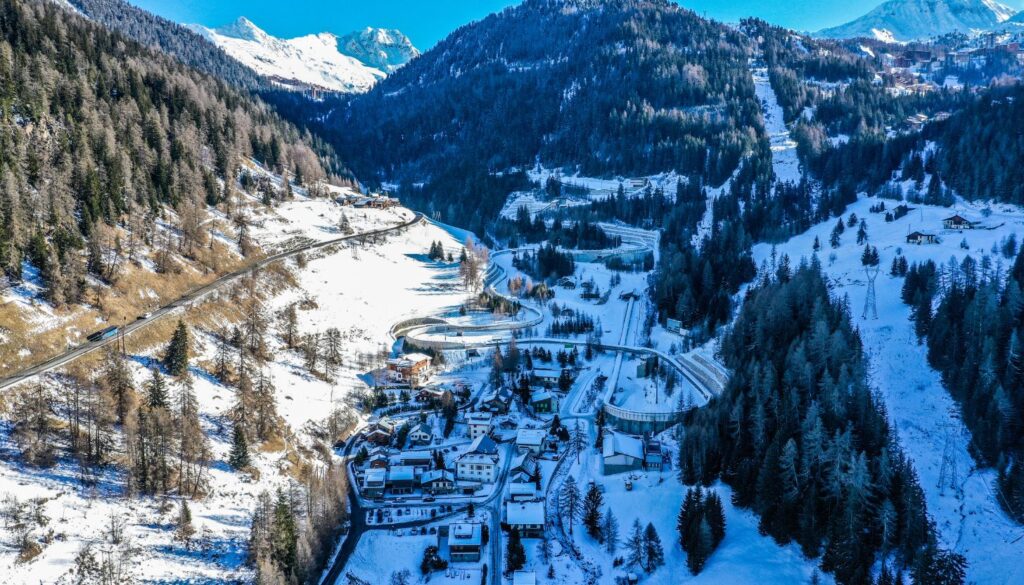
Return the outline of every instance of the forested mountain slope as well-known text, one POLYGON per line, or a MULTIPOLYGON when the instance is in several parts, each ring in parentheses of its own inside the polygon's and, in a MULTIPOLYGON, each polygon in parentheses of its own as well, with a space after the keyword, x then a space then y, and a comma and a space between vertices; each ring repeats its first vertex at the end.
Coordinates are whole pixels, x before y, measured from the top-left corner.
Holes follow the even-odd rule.
POLYGON ((89 332, 98 320, 135 318, 148 294, 165 300, 229 267, 238 257, 226 250, 231 240, 216 237, 210 205, 230 213, 231 186, 245 157, 257 159, 303 183, 327 178, 328 172, 310 146, 313 140, 282 120, 263 103, 223 82, 187 68, 173 59, 128 40, 51 2, 0 1, 0 266, 4 295, 15 294, 19 303, 3 303, 3 322, 7 354, 19 351, 64 349, 75 337, 71 323, 50 327, 30 340, 46 347, 22 346, 23 320, 44 313, 60 319, 62 307, 87 302, 96 315, 77 324, 89 332), (127 270, 146 280, 141 293, 136 280, 117 286, 127 270))
MULTIPOLYGON (((547 165, 577 165, 586 174, 647 174, 670 170, 701 177, 718 186, 731 175, 743 157, 754 149, 758 140, 759 112, 746 62, 750 48, 744 35, 662 0, 566 1, 530 0, 464 27, 332 116, 327 131, 363 180, 446 180, 450 170, 461 167, 497 171, 541 161, 547 165)), ((428 187, 422 198, 424 205, 441 211, 447 220, 475 226, 472 215, 494 218, 496 196, 484 195, 472 210, 462 205, 470 189, 428 187)))
POLYGON ((157 48, 196 69, 224 80, 236 86, 254 89, 264 83, 255 72, 229 56, 207 39, 183 26, 134 6, 122 0, 68 0, 68 3, 90 19, 144 45, 157 48))

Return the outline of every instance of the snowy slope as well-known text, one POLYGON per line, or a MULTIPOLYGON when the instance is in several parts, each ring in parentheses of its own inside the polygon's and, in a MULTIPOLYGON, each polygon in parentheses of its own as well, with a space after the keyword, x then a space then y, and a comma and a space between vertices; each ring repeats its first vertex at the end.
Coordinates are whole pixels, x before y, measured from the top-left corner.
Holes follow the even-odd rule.
POLYGON ((281 39, 268 34, 243 16, 230 25, 213 29, 197 25, 188 25, 191 29, 207 38, 232 57, 261 74, 290 86, 309 86, 347 93, 367 92, 374 84, 417 54, 408 39, 398 31, 368 28, 342 38, 326 32, 289 39, 281 39))
POLYGON ((773 170, 777 180, 782 182, 799 183, 801 179, 801 174, 797 152, 797 145, 785 123, 783 110, 770 83, 767 68, 754 68, 751 73, 755 83, 755 93, 762 106, 765 128, 770 140, 773 170))
MULTIPOLYGON (((870 244, 879 249, 882 272, 876 279, 878 319, 862 319, 868 281, 860 261, 861 250, 848 230, 837 250, 829 247, 829 234, 836 220, 828 220, 776 247, 778 255, 788 254, 794 263, 811 256, 815 236, 824 244, 819 256, 838 296, 848 298, 870 361, 872 383, 882 398, 900 442, 914 463, 942 544, 966 556, 968 583, 1023 583, 1024 569, 1017 560, 1024 554, 1024 528, 1009 520, 995 500, 995 473, 990 469, 978 469, 968 450, 970 437, 959 416, 959 409, 942 384, 941 376, 927 364, 927 348, 916 341, 908 307, 899 297, 904 280, 887 274, 894 255, 901 253, 912 263, 931 259, 941 266, 954 257, 959 261, 969 254, 978 259, 991 253, 992 246, 1010 234, 1024 229, 1024 214, 1019 208, 1000 206, 987 217, 981 212, 984 206, 960 201, 956 213, 982 221, 985 228, 962 233, 942 229, 942 219, 954 213, 953 209, 915 204, 908 215, 889 224, 868 209, 881 200, 865 197, 849 207, 843 219, 853 213, 866 220, 870 244), (942 239, 939 244, 920 246, 905 244, 905 235, 913 229, 935 233, 942 239)), ((770 259, 773 247, 765 243, 753 247, 754 258, 759 264, 770 259)), ((1005 263, 1013 261, 999 257, 992 260, 1005 263)), ((890 209, 896 205, 891 201, 884 201, 890 209)))
MULTIPOLYGON (((134 583, 220 583, 251 582, 253 574, 245 559, 251 509, 259 492, 289 485, 290 452, 277 447, 251 450, 257 474, 250 476, 232 470, 226 462, 231 445, 227 412, 234 400, 234 389, 220 383, 206 371, 216 352, 215 338, 207 331, 195 327, 192 371, 203 428, 210 440, 212 453, 207 496, 189 503, 196 532, 191 550, 174 539, 176 507, 165 508, 163 498, 125 498, 123 470, 115 464, 101 470, 96 487, 83 486, 78 464, 63 455, 54 468, 40 469, 22 465, 12 438, 8 392, 0 397, 0 502, 40 498, 39 511, 46 527, 34 528, 29 535, 45 542, 41 554, 28 562, 19 561, 11 528, 0 521, 0 584, 79 583, 71 573, 78 552, 89 546, 97 557, 124 548, 133 551, 126 570, 134 583), (113 516, 124 521, 125 547, 114 547, 104 533, 113 516)), ((306 373, 301 355, 281 349, 276 338, 271 342, 277 350, 264 369, 277 387, 277 409, 292 437, 286 442, 304 449, 314 441, 310 433, 335 408, 344 406, 348 394, 366 387, 364 356, 392 342, 388 332, 392 323, 413 314, 437 312, 458 304, 465 298, 455 266, 425 261, 423 254, 432 243, 440 240, 446 249, 456 251, 460 243, 440 227, 427 222, 369 244, 342 246, 334 253, 320 252, 307 256, 304 269, 291 264, 296 283, 265 301, 268 315, 303 300, 298 319, 302 331, 320 331, 331 325, 344 334, 343 361, 333 384, 306 373)), ((267 249, 297 237, 318 241, 336 238, 340 216, 345 213, 353 229, 362 232, 397 224, 412 217, 412 211, 400 208, 384 210, 344 208, 330 199, 305 197, 305 190, 295 186, 295 199, 253 216, 252 237, 267 249)), ((148 368, 161 349, 158 345, 137 351, 129 346, 132 375, 140 384, 149 378, 148 368)), ((209 311, 205 303, 193 312, 209 311)))
POLYGON ((831 38, 867 37, 887 41, 906 41, 922 39, 951 32, 970 33, 992 29, 1015 14, 1015 10, 994 0, 889 0, 865 15, 846 24, 817 31, 816 36, 831 38))

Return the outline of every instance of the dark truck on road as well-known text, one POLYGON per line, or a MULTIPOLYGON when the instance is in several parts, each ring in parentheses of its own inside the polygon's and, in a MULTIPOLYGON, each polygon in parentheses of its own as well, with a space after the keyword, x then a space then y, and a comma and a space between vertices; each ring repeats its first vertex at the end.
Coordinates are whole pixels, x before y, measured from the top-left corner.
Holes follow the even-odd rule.
POLYGON ((111 326, 86 336, 89 342, 94 342, 109 339, 113 337, 117 334, 119 328, 116 326, 111 326))

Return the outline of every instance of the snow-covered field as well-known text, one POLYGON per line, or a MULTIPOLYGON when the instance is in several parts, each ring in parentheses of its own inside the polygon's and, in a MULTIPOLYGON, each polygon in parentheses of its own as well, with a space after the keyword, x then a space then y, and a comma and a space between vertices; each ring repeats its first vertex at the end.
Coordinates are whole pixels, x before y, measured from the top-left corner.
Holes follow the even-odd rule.
MULTIPOLYGON (((829 248, 829 235, 836 220, 825 222, 777 247, 778 255, 788 254, 795 265, 801 257, 810 257, 815 236, 821 243, 820 261, 833 282, 836 294, 848 298, 869 355, 872 381, 884 400, 898 437, 915 464, 943 545, 964 554, 969 562, 968 580, 977 583, 1024 583, 1024 569, 1018 561, 1024 557, 1024 528, 1009 521, 994 499, 995 474, 990 470, 978 470, 967 450, 969 434, 960 421, 957 406, 943 386, 939 374, 927 365, 925 346, 917 344, 908 308, 899 297, 904 279, 890 276, 887 272, 894 256, 900 252, 912 263, 931 259, 941 266, 952 258, 960 260, 969 254, 978 259, 987 254, 1006 268, 1011 262, 991 249, 1011 233, 1024 233, 1024 210, 997 204, 987 218, 983 213, 984 205, 959 202, 956 209, 917 205, 907 216, 887 224, 881 214, 871 214, 868 209, 882 200, 864 197, 847 209, 846 218, 852 213, 867 220, 869 243, 879 249, 882 270, 876 281, 878 319, 862 319, 868 282, 860 258, 864 246, 855 245, 855 228, 846 230, 839 249, 829 248), (958 232, 942 229, 942 219, 956 213, 981 223, 983 228, 958 232), (908 245, 904 239, 911 230, 937 234, 942 242, 931 245, 908 245), (955 482, 938 483, 944 457, 955 470, 955 482), (970 249, 960 247, 963 240, 970 249)), ((768 262, 773 249, 768 244, 753 248, 757 263, 768 262)), ((885 201, 890 210, 896 202, 885 201)))

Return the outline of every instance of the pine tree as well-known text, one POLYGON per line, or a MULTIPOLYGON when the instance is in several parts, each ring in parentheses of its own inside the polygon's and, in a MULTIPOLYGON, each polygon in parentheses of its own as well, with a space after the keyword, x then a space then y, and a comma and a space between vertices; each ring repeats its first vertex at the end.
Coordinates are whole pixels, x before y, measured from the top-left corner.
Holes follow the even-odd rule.
POLYGON ((841 218, 831 232, 829 241, 832 248, 838 248, 841 243, 841 236, 844 230, 841 218))
POLYGON ((506 548, 505 561, 505 570, 508 575, 525 567, 526 559, 525 550, 522 544, 520 534, 518 528, 511 528, 506 548))
POLYGON ((677 530, 679 534, 679 540, 682 550, 688 553, 692 550, 696 531, 695 527, 702 515, 704 505, 703 502, 703 490, 699 487, 688 489, 677 518, 677 530))
POLYGON ((191 539, 195 532, 192 522, 192 516, 186 499, 181 499, 180 502, 175 538, 185 544, 187 550, 191 544, 191 539))
POLYGON ((624 544, 627 552, 626 563, 628 566, 641 567, 645 566, 645 550, 644 531, 640 523, 639 519, 635 519, 629 535, 624 544))
POLYGON ((236 422, 233 429, 233 438, 232 447, 229 456, 229 464, 235 469, 243 469, 249 466, 251 462, 248 450, 248 443, 243 428, 236 422))
POLYGON ((158 368, 153 368, 151 378, 147 385, 147 399, 148 403, 151 408, 166 408, 168 404, 166 383, 158 368))
POLYGON ((287 576, 293 574, 297 567, 298 554, 297 545, 298 534, 294 510, 287 493, 279 488, 277 492, 277 497, 274 507, 271 537, 272 557, 281 569, 282 573, 287 576))
POLYGON ((697 523, 693 542, 687 556, 687 565, 693 575, 699 574, 703 568, 707 560, 711 553, 713 540, 710 527, 707 521, 703 518, 697 523))
POLYGON ((573 476, 569 476, 565 481, 559 494, 559 506, 563 520, 568 524, 570 534, 573 534, 573 527, 576 520, 580 515, 581 511, 581 495, 576 481, 573 476))
POLYGON ((170 373, 175 376, 181 376, 187 372, 189 365, 189 335, 188 328, 180 319, 165 352, 164 363, 170 373))
POLYGON ((604 538, 604 546, 609 555, 614 555, 618 546, 619 536, 619 529, 618 522, 610 506, 606 508, 601 524, 601 532, 604 538))
POLYGON ((601 508, 603 504, 603 497, 596 483, 591 483, 584 500, 583 509, 583 522, 587 529, 589 535, 599 541, 603 540, 601 521, 601 508))
POLYGON ((713 491, 709 491, 707 498, 705 500, 705 517, 708 521, 711 530, 712 538, 712 548, 716 548, 724 540, 726 529, 726 521, 723 506, 719 495, 713 491))
POLYGON ((660 539, 654 526, 649 522, 644 532, 644 568, 650 574, 665 563, 664 553, 660 539))
POLYGON ((128 366, 126 357, 120 352, 110 348, 105 352, 102 376, 102 380, 114 399, 117 419, 119 423, 124 424, 136 401, 133 376, 131 370, 128 366))

